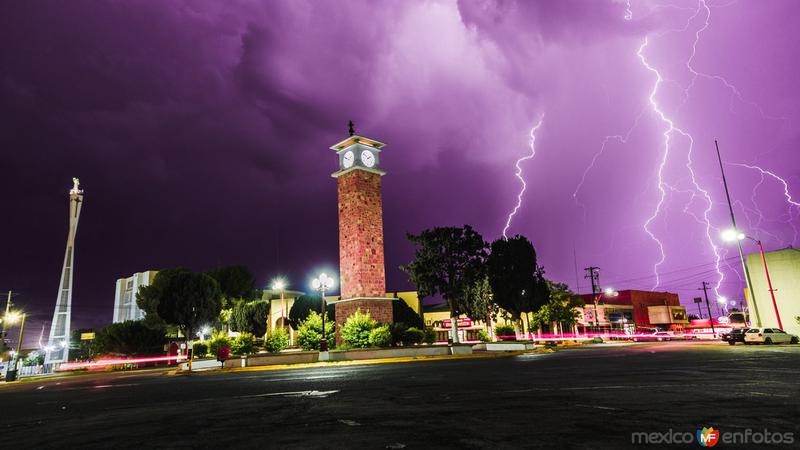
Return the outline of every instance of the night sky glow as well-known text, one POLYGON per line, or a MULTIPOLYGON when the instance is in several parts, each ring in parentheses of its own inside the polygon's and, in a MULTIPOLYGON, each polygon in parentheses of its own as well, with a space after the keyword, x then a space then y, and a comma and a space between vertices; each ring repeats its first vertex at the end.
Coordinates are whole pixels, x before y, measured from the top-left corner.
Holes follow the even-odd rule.
POLYGON ((286 275, 292 288, 305 289, 318 268, 337 268, 336 156, 327 148, 344 137, 351 118, 359 133, 388 143, 382 155, 387 287, 393 291, 412 288, 398 268, 414 254, 404 234, 435 226, 472 224, 488 240, 519 233, 531 238, 549 277, 587 293, 582 267, 599 265, 601 287, 672 290, 688 305, 703 280, 711 283, 718 295, 740 301, 743 287, 737 252, 718 237, 730 223, 713 143, 720 142, 740 228, 761 239, 768 250, 798 245, 800 222, 800 101, 796 57, 800 42, 800 3, 793 1, 696 0, 426 1, 289 1, 249 2, 189 1, 138 2, 77 0, 68 2, 15 2, 0 15, 0 163, 4 198, 0 268, 0 289, 21 292, 15 300, 32 312, 31 340, 52 314, 67 232, 68 193, 73 175, 80 177, 86 198, 77 235, 73 325, 102 325, 111 321, 115 278, 141 271, 183 265, 199 270, 225 264, 247 264, 265 286, 273 276, 286 275))

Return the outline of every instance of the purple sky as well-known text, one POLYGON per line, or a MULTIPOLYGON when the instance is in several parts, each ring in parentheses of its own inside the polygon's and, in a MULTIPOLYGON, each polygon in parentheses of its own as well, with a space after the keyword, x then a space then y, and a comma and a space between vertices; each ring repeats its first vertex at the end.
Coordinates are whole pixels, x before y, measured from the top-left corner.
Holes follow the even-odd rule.
MULTIPOLYGON (((247 264, 264 284, 274 275, 287 274, 294 288, 303 289, 315 269, 338 266, 335 155, 328 147, 345 136, 347 119, 355 120, 357 132, 389 143, 383 154, 387 288, 400 291, 411 287, 398 268, 413 256, 404 234, 435 226, 472 224, 488 241, 499 237, 521 188, 514 162, 530 154, 529 130, 541 119, 534 156, 519 163, 528 187, 508 232, 530 237, 549 276, 576 288, 576 254, 582 293, 588 290, 582 267, 601 266, 601 284, 619 289, 653 289, 660 273, 659 290, 675 291, 689 304, 703 279, 719 286, 719 294, 738 300, 742 295, 736 253, 719 243, 719 229, 730 226, 712 141, 717 138, 728 163, 756 164, 785 179, 793 202, 800 200, 799 114, 796 51, 800 46, 800 4, 794 1, 630 1, 589 1, 281 1, 263 2, 175 1, 15 2, 0 15, 0 162, 3 193, 0 288, 20 291, 17 301, 33 313, 32 335, 52 315, 67 230, 68 193, 73 175, 81 178, 86 197, 77 239, 73 324, 98 326, 111 321, 115 279, 138 271, 182 265, 201 270, 224 264, 247 264), (663 141, 671 121, 673 129, 667 158, 663 141), (721 275, 715 271, 716 254, 708 235, 719 248, 721 275)), ((797 244, 800 208, 788 203, 781 182, 752 168, 726 166, 741 226, 762 239, 769 250, 797 244)))

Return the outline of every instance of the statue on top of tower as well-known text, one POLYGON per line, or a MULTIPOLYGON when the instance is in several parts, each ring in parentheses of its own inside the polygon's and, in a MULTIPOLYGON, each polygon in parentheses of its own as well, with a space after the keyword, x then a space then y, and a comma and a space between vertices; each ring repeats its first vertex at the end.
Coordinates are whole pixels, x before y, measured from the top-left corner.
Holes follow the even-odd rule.
POLYGON ((349 128, 349 135, 351 136, 355 135, 354 124, 352 120, 350 120, 348 124, 349 128))
POLYGON ((82 193, 82 191, 79 187, 79 182, 80 184, 79 178, 75 177, 72 178, 73 183, 73 187, 70 191, 70 193, 77 193, 75 194, 82 193))

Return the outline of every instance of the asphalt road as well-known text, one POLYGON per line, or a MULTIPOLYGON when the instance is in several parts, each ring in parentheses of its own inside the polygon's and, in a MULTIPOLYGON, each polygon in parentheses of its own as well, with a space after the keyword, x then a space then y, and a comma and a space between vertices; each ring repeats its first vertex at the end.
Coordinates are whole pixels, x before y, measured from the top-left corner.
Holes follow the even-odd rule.
MULTIPOLYGON (((727 431, 742 431, 747 428, 800 434, 799 392, 800 346, 730 346, 722 344, 671 342, 565 349, 555 353, 487 359, 467 359, 370 365, 169 376, 159 372, 94 375, 0 386, 0 420, 3 432, 0 442, 20 448, 402 448, 630 448, 632 432, 694 432, 704 425, 727 431)), ((699 447, 695 442, 680 447, 699 447)))

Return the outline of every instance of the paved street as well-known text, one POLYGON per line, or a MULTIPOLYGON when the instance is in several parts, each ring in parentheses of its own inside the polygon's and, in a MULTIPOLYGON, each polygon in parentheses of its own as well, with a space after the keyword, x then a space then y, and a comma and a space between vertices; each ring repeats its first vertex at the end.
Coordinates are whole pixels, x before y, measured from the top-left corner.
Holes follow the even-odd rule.
POLYGON ((729 346, 724 344, 669 342, 565 349, 555 353, 488 359, 471 359, 303 369, 169 376, 159 372, 98 375, 0 386, 4 442, 35 448, 320 448, 525 448, 618 448, 631 446, 631 432, 673 430, 693 433, 704 425, 730 431, 753 428, 800 434, 797 373, 800 368, 800 346, 729 346))

